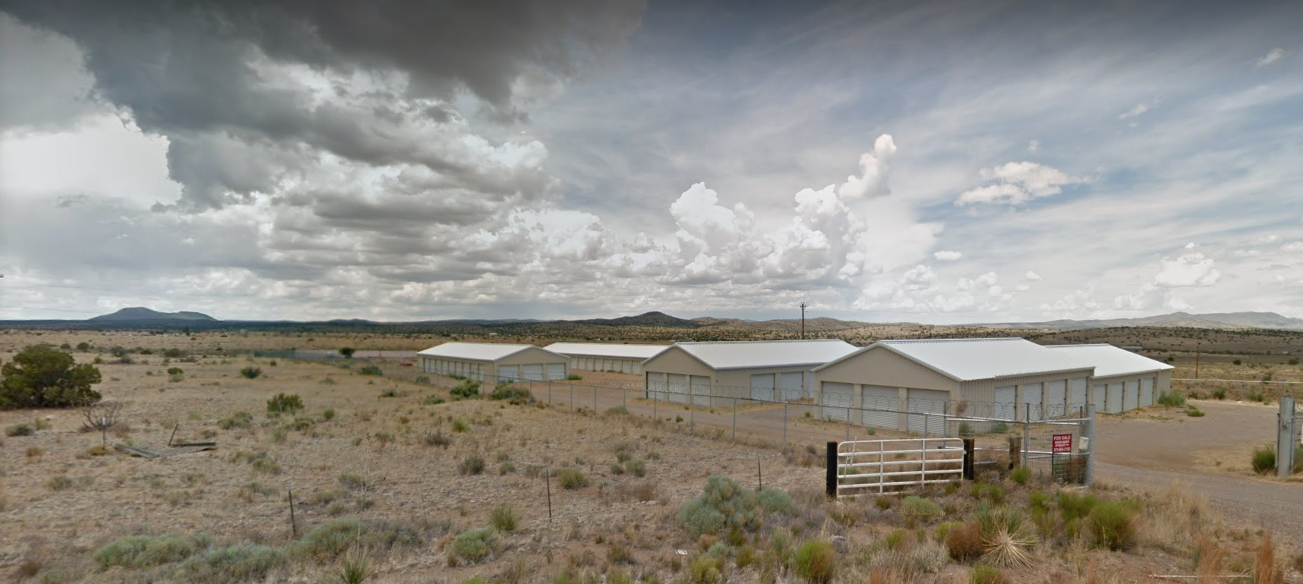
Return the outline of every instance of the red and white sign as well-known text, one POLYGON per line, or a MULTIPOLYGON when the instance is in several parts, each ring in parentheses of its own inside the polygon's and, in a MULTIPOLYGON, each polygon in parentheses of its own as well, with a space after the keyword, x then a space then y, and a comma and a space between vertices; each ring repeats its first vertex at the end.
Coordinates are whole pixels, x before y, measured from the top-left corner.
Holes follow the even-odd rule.
POLYGON ((1070 453, 1072 449, 1072 434, 1054 434, 1052 437, 1052 453, 1070 453))

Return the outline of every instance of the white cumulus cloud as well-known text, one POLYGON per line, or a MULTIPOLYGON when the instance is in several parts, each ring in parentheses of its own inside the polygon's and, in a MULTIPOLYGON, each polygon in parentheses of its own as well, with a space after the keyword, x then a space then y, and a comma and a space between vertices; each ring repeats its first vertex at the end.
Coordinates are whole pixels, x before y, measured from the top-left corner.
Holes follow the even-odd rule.
POLYGON ((1171 288, 1177 287, 1210 286, 1216 284, 1222 276, 1222 272, 1215 267, 1215 261, 1200 252, 1191 251, 1173 259, 1163 258, 1161 263, 1162 269, 1155 277, 1154 282, 1157 286, 1171 288))
POLYGON ((1058 169, 1037 163, 1025 162, 1011 162, 997 167, 981 169, 980 174, 982 179, 993 183, 966 191, 959 196, 955 203, 959 206, 984 203, 1017 205, 1035 198, 1047 197, 1061 193, 1064 186, 1088 182, 1087 178, 1072 176, 1058 169))
POLYGON ((1039 281, 1043 279, 1039 274, 1034 271, 1029 270, 1024 274, 1024 279, 1028 281, 1039 281))
POLYGON ((948 250, 941 250, 933 253, 934 258, 940 261, 955 261, 960 259, 964 256, 961 252, 948 250))

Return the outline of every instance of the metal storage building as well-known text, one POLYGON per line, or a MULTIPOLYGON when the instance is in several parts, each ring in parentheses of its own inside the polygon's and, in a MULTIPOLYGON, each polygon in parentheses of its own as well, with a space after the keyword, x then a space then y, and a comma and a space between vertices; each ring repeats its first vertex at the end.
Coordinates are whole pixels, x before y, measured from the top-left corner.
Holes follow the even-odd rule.
POLYGON ((693 342, 675 343, 642 364, 647 396, 687 404, 689 394, 693 404, 711 406, 731 403, 731 397, 769 401, 792 400, 812 397, 809 373, 813 368, 853 352, 857 349, 841 339, 825 340, 717 342, 693 342))
POLYGON ((546 350, 570 357, 569 370, 604 371, 638 375, 642 375, 642 363, 667 349, 665 345, 610 344, 559 342, 546 346, 546 350))
POLYGON ((870 426, 915 432, 942 433, 942 414, 1016 420, 1055 417, 1084 404, 1094 367, 1075 358, 1020 338, 883 340, 813 370, 814 382, 822 417, 870 426))
POLYGON ((423 372, 444 375, 458 375, 472 380, 490 383, 509 380, 560 380, 566 378, 569 358, 532 345, 450 342, 418 352, 423 372))
POLYGON ((1090 344, 1086 345, 1054 345, 1047 348, 1094 366, 1095 370, 1090 399, 1096 406, 1096 412, 1118 413, 1153 405, 1159 397, 1170 391, 1173 366, 1108 344, 1090 344))

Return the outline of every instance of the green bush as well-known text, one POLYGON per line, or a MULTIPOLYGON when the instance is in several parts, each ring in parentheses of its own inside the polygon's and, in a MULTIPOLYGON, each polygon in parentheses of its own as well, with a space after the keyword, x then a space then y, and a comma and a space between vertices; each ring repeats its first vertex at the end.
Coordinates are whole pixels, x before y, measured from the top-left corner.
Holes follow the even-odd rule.
POLYGON ((91 364, 76 364, 72 355, 48 345, 35 345, 24 348, 0 368, 0 409, 81 407, 98 402, 102 395, 90 387, 101 381, 101 372, 91 364))
POLYGON ((1115 502, 1104 502, 1098 504, 1092 509, 1088 518, 1093 542, 1097 546, 1116 551, 1130 548, 1134 545, 1136 538, 1136 528, 1134 520, 1134 511, 1124 504, 1115 502))
POLYGON ((461 461, 458 467, 459 474, 464 475, 478 475, 483 472, 485 465, 484 459, 478 455, 470 455, 461 461))
POLYGON ((944 514, 940 505, 928 499, 912 495, 904 498, 902 502, 902 512, 906 515, 917 517, 938 517, 944 514))
POLYGON ((217 424, 221 429, 248 428, 252 426, 253 422, 253 415, 247 412, 240 411, 233 414, 229 417, 218 420, 217 424))
POLYGON ((25 423, 21 423, 6 427, 5 434, 10 437, 31 436, 36 434, 36 427, 32 424, 25 423))
POLYGON ((558 469, 556 473, 559 478, 563 488, 571 490, 577 490, 588 486, 589 480, 583 472, 577 469, 567 467, 558 469))
POLYGON ((518 523, 518 518, 514 508, 506 504, 498 506, 491 510, 490 515, 490 522, 493 527, 499 531, 506 532, 514 531, 517 527, 518 523))
POLYGON ((798 547, 793 554, 789 566, 793 572, 812 584, 827 584, 831 582, 834 575, 836 563, 836 552, 830 543, 819 540, 808 540, 798 547))
POLYGON ((304 409, 304 405, 302 399, 296 394, 292 394, 278 393, 267 401, 267 412, 268 416, 277 416, 281 414, 293 414, 304 409))
POLYGON ((356 546, 378 553, 397 547, 415 547, 423 544, 423 538, 419 532, 401 524, 386 522, 364 522, 353 519, 335 519, 327 522, 311 530, 300 539, 289 546, 288 553, 291 558, 311 560, 320 563, 330 563, 335 561, 342 555, 356 546))
POLYGON ((529 403, 532 397, 528 390, 509 382, 504 382, 496 385, 494 390, 490 393, 489 398, 493 400, 508 400, 514 404, 529 403))
POLYGON ((694 538, 706 534, 715 534, 724 529, 737 528, 753 531, 761 525, 755 493, 727 477, 719 476, 710 476, 702 494, 684 504, 677 513, 677 519, 694 538))
POLYGON ((624 470, 633 475, 640 478, 645 476, 646 472, 646 466, 643 460, 634 458, 626 462, 624 466, 624 470))
POLYGON ((240 374, 244 377, 250 379, 254 379, 260 376, 262 372, 260 368, 251 366, 249 367, 245 367, 240 370, 240 374))
POLYGON ((1265 475, 1274 473, 1276 469, 1276 453, 1273 446, 1255 447, 1252 454, 1251 464, 1254 471, 1258 474, 1265 475))
POLYGON ((1203 417, 1207 414, 1193 405, 1188 405, 1186 411, 1187 416, 1192 417, 1203 417))
POLYGON ((1085 519, 1100 501, 1093 495, 1085 492, 1075 492, 1067 489, 1058 491, 1056 503, 1060 513, 1065 521, 1075 519, 1085 519))
POLYGON ((122 537, 105 544, 93 552, 92 557, 102 570, 113 566, 120 566, 128 568, 144 568, 182 561, 211 546, 211 540, 205 535, 189 535, 165 534, 156 536, 147 536, 143 535, 122 537))
POLYGON ((383 376, 383 371, 379 366, 375 365, 367 365, 358 369, 358 373, 362 375, 377 376, 383 376))
POLYGON ((445 403, 445 399, 436 394, 432 394, 425 399, 424 402, 427 405, 437 405, 445 403))
POLYGON ((180 581, 198 584, 233 584, 264 580, 272 570, 286 565, 285 553, 280 549, 261 545, 240 545, 209 550, 201 555, 193 556, 183 562, 179 567, 180 581))
POLYGON ((984 564, 977 564, 974 568, 970 576, 970 584, 1003 584, 1008 581, 1003 574, 998 568, 984 564))
POLYGON ((1158 400, 1159 405, 1167 407, 1184 407, 1186 403, 1186 395, 1177 391, 1170 391, 1161 395, 1158 400))
POLYGON ((578 381, 582 380, 582 377, 576 374, 568 374, 567 376, 567 380, 574 381, 578 381))
POLYGON ((460 561, 469 564, 474 564, 485 560, 491 556, 497 543, 497 536, 491 528, 482 528, 465 532, 457 536, 452 543, 452 555, 460 561))
POLYGON ((480 383, 475 381, 466 380, 461 383, 450 390, 450 395, 454 401, 477 398, 479 394, 480 383))
POLYGON ((765 488, 756 493, 756 502, 761 509, 767 512, 791 515, 795 514, 795 509, 791 497, 782 489, 772 488, 765 488))
POLYGON ((1019 466, 1010 474, 1010 478, 1018 485, 1026 485, 1031 476, 1031 469, 1026 466, 1019 466))
POLYGON ((336 416, 336 411, 332 408, 323 411, 323 417, 325 421, 330 421, 336 416))

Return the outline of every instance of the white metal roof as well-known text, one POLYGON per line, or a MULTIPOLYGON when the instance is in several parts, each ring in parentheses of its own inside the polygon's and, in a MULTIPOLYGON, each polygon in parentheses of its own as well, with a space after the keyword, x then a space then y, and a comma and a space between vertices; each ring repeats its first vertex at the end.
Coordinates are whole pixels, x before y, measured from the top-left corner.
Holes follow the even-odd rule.
POLYGON ((1175 369, 1171 365, 1107 344, 1087 344, 1085 345, 1054 345, 1046 347, 1058 353, 1067 354, 1075 359, 1095 366, 1095 377, 1100 378, 1154 372, 1175 369))
POLYGON ((684 342, 674 344, 716 370, 810 366, 820 365, 842 357, 855 351, 856 347, 839 339, 824 340, 703 342, 684 342))
POLYGON ((960 382, 1048 373, 1091 370, 1091 365, 1062 352, 1054 352, 1041 345, 1019 338, 975 338, 971 339, 939 339, 883 340, 859 350, 856 354, 880 347, 893 351, 960 382))
POLYGON ((589 343, 558 342, 548 345, 545 349, 559 354, 571 356, 591 356, 626 359, 645 360, 654 356, 667 349, 667 345, 608 344, 589 343))
POLYGON ((418 352, 421 356, 463 360, 482 361, 496 361, 530 348, 536 348, 532 345, 519 344, 468 343, 464 342, 449 342, 418 352))

